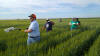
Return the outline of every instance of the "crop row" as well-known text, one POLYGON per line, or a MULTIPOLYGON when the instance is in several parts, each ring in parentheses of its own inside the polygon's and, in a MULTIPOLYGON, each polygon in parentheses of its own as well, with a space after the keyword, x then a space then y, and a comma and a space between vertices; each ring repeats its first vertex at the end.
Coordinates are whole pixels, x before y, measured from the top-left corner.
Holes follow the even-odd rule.
POLYGON ((38 54, 43 53, 47 53, 47 51, 51 48, 57 47, 55 46, 57 45, 64 42, 65 41, 71 38, 71 34, 73 33, 73 36, 79 33, 81 31, 79 30, 75 31, 70 32, 72 31, 69 32, 65 32, 59 35, 57 35, 53 37, 51 37, 47 40, 38 44, 34 45, 31 46, 29 52, 30 50, 30 55, 34 55, 38 54), (34 54, 34 53, 35 53, 36 54, 34 54))
POLYGON ((85 56, 100 56, 100 34, 99 36, 95 42, 94 42, 92 47, 91 45, 91 47, 88 52, 88 53, 85 54, 85 56))
MULTIPOLYGON (((48 54, 44 56, 47 56, 79 56, 83 55, 85 49, 87 49, 87 48, 91 42, 95 39, 97 32, 98 31, 94 30, 92 31, 86 31, 80 34, 81 35, 76 35, 76 36, 63 43, 59 45, 55 48, 51 49, 49 49, 48 54), (88 34, 87 35, 87 33, 88 33, 88 34)), ((39 54, 41 55, 42 55, 42 54, 39 54)), ((43 56, 45 55, 43 54, 44 55, 43 56)))

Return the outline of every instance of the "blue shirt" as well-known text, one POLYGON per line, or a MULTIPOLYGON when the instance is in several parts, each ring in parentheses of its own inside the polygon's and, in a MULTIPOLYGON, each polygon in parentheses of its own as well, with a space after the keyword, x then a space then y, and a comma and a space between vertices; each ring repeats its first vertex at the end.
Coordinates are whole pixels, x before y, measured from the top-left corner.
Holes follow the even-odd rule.
POLYGON ((33 30, 31 31, 33 32, 29 32, 28 35, 29 36, 35 37, 40 36, 39 25, 37 21, 35 20, 31 22, 29 26, 29 29, 33 30))

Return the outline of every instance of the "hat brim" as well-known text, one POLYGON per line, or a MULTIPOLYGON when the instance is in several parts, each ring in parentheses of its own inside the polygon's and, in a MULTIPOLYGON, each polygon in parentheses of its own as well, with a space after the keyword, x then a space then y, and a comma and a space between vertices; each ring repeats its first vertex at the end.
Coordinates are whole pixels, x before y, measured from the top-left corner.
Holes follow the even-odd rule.
POLYGON ((33 16, 29 16, 27 17, 31 17, 33 16))
POLYGON ((48 21, 50 20, 45 20, 48 21))

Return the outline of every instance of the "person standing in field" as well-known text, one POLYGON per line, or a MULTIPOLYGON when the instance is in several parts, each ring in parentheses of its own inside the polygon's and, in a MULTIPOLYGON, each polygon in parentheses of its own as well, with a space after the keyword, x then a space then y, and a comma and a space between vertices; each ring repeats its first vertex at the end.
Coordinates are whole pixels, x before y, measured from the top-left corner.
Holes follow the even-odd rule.
POLYGON ((54 22, 49 20, 50 19, 46 19, 46 22, 44 26, 43 25, 43 30, 46 29, 46 32, 52 31, 52 28, 54 24, 54 22))
POLYGON ((36 15, 34 14, 32 14, 28 17, 30 17, 30 20, 31 22, 28 28, 28 30, 27 28, 24 32, 28 33, 27 45, 30 45, 32 43, 36 43, 34 42, 40 41, 40 36, 39 25, 37 21, 36 20, 36 15))
POLYGON ((73 30, 74 29, 78 29, 80 24, 80 20, 79 22, 78 18, 72 18, 72 22, 71 20, 69 24, 70 25, 70 29, 73 30))

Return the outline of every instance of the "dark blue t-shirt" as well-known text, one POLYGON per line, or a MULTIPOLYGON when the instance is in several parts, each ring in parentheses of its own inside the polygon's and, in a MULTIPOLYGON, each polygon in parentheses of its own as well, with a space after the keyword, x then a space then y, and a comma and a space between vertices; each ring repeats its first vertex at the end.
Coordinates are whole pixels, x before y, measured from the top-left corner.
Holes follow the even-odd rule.
POLYGON ((48 31, 52 30, 52 26, 53 24, 49 21, 48 22, 47 21, 45 25, 46 29, 47 33, 48 31))

